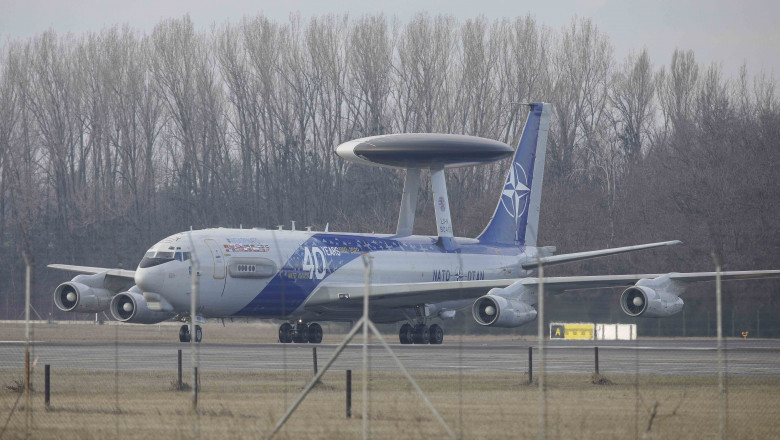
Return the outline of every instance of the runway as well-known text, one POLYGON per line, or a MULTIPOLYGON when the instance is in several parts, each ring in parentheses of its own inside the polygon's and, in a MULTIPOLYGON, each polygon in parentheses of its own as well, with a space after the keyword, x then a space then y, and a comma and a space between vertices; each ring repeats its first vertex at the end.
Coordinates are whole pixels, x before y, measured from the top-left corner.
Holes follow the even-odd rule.
MULTIPOLYGON (((717 354, 715 342, 710 339, 669 340, 546 342, 545 371, 552 373, 590 373, 594 371, 594 346, 599 346, 599 367, 602 374, 639 374, 693 376, 715 376, 717 372, 717 354)), ((33 346, 31 358, 42 364, 50 364, 54 369, 115 370, 147 371, 176 369, 177 350, 182 348, 185 369, 189 367, 192 354, 190 344, 149 342, 129 343, 56 343, 38 342, 33 346)), ((521 374, 528 370, 528 342, 458 342, 454 337, 440 346, 391 344, 391 348, 408 370, 452 372, 514 372, 521 374)), ((204 343, 197 348, 200 371, 261 370, 312 370, 312 345, 268 343, 250 344, 204 343)), ((780 376, 780 340, 730 340, 724 350, 728 376, 780 376)), ((24 369, 24 346, 22 342, 0 341, 0 369, 24 369)), ((360 369, 362 364, 362 347, 357 341, 347 346, 331 368, 337 370, 360 369)), ((397 368, 392 358, 382 345, 374 343, 369 346, 370 368, 374 370, 393 370, 397 368)), ((335 350, 338 344, 317 344, 318 365, 322 367, 335 350)), ((533 369, 539 371, 539 351, 533 346, 533 369)))

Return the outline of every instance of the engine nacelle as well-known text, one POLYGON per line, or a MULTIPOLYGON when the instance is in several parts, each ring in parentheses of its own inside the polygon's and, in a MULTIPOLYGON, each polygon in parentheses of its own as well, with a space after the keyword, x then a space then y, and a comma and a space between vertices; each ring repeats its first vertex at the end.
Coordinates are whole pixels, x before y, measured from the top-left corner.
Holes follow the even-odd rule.
POLYGON ((56 306, 62 311, 71 312, 98 313, 108 309, 112 298, 112 293, 107 289, 100 287, 92 287, 77 281, 80 277, 77 277, 72 281, 60 284, 54 291, 54 301, 56 306))
POLYGON ((172 317, 173 313, 149 309, 148 305, 142 293, 129 291, 117 294, 111 301, 110 310, 113 317, 117 320, 122 322, 133 323, 152 324, 161 322, 172 317))
POLYGON ((535 309, 530 305, 522 301, 510 299, 500 296, 489 294, 476 299, 472 307, 472 314, 477 323, 484 326, 505 327, 517 327, 532 321, 536 319, 537 313, 535 309))
POLYGON ((620 301, 621 309, 628 315, 634 317, 642 316, 645 317, 666 317, 681 312, 684 306, 683 300, 678 295, 660 290, 656 290, 646 286, 636 285, 627 289, 621 294, 620 301))

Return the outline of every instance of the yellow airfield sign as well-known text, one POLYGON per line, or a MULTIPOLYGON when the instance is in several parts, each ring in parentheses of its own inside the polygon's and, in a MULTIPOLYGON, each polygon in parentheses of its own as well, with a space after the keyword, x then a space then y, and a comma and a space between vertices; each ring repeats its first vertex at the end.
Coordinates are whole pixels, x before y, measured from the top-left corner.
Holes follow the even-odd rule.
POLYGON ((595 325, 592 323, 550 323, 550 339, 569 339, 592 340, 594 339, 594 331, 595 325))

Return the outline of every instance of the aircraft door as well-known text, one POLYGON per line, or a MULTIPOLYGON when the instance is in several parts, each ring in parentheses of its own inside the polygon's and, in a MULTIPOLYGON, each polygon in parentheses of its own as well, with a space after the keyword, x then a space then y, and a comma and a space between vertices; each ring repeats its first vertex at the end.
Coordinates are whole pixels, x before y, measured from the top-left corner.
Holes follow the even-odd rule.
POLYGON ((217 242, 213 239, 206 239, 205 241, 209 248, 212 257, 213 265, 213 278, 223 280, 226 276, 226 267, 225 258, 223 254, 222 250, 217 242))

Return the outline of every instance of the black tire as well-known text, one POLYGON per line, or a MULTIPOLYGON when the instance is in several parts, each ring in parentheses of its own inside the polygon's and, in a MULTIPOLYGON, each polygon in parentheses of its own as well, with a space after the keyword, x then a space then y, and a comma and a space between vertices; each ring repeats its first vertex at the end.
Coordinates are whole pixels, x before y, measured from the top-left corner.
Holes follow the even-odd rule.
POLYGON ((195 342, 200 343, 202 340, 202 330, 200 326, 196 324, 195 329, 195 342))
POLYGON ((438 324, 434 324, 429 327, 429 338, 430 344, 436 344, 434 345, 442 344, 444 335, 443 329, 438 324))
POLYGON ((419 324, 414 327, 414 336, 413 342, 416 344, 428 344, 430 337, 429 330, 428 326, 423 324, 419 324))
POLYGON ((296 331, 293 337, 293 342, 300 343, 309 343, 309 332, 308 325, 300 323, 296 325, 296 331))
POLYGON ((279 328, 279 342, 284 343, 288 343, 292 342, 292 325, 289 323, 282 323, 279 328))
POLYGON ((317 323, 313 323, 308 326, 308 341, 311 343, 321 343, 322 339, 323 333, 322 327, 317 323))
POLYGON ((399 339, 401 344, 409 344, 413 343, 413 334, 414 328, 408 323, 404 323, 401 327, 399 331, 399 339))
POLYGON ((190 342, 190 337, 189 326, 185 324, 180 327, 179 334, 179 338, 180 342, 184 343, 186 342, 190 342))

